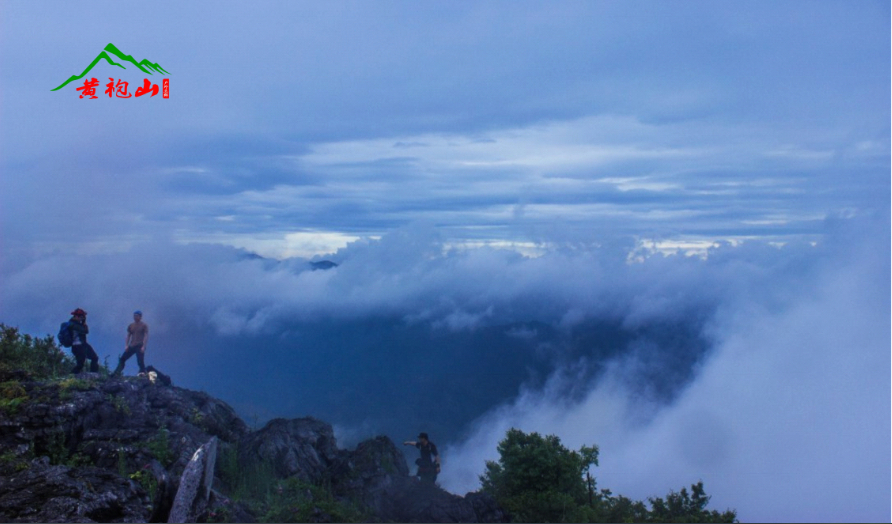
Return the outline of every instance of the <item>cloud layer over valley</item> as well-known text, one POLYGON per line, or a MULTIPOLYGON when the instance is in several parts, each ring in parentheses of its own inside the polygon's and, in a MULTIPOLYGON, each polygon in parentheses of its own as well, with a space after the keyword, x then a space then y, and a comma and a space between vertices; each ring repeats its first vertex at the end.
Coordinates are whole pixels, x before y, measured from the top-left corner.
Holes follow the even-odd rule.
POLYGON ((878 218, 828 220, 823 241, 780 247, 758 242, 717 246, 705 257, 655 254, 637 259, 621 248, 568 246, 534 258, 498 248, 446 249, 433 228, 403 228, 377 241, 358 241, 330 256, 337 268, 314 271, 306 259, 271 260, 221 246, 145 244, 121 254, 46 257, 3 277, 4 320, 36 333, 49 333, 75 304, 89 311, 94 347, 113 360, 120 353, 130 310, 141 307, 152 327, 150 359, 184 385, 202 388, 233 404, 250 421, 310 415, 334 422, 345 445, 382 432, 401 442, 423 429, 436 436, 445 453, 444 486, 457 492, 475 489, 485 459, 494 459, 495 445, 510 426, 560 435, 569 445, 600 444, 602 467, 595 471, 603 487, 634 497, 657 496, 702 478, 717 505, 738 507, 744 520, 798 519, 805 515, 844 519, 854 508, 873 507, 887 487, 888 395, 888 261, 876 247, 877 239, 888 238, 888 227, 878 218), (813 509, 784 512, 791 500, 813 509), (793 488, 788 479, 802 476, 810 480, 793 488))

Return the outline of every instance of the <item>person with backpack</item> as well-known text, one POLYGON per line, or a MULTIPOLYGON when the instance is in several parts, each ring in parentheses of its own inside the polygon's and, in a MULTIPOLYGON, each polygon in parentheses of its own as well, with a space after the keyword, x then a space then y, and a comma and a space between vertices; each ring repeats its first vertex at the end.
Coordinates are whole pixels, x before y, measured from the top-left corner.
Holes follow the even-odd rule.
POLYGON ((126 361, 135 354, 141 375, 146 375, 146 368, 144 358, 149 332, 147 324, 142 321, 142 312, 138 310, 133 313, 134 322, 129 325, 127 329, 127 335, 125 339, 125 352, 120 356, 118 365, 114 372, 114 376, 122 374, 126 361))
POLYGON ((436 445, 429 440, 427 433, 423 432, 418 435, 419 441, 405 441, 403 444, 417 447, 420 451, 420 458, 415 461, 418 466, 417 475, 423 481, 428 482, 432 484, 436 482, 437 475, 440 473, 440 457, 438 453, 436 445))
POLYGON ((89 358, 91 362, 90 367, 90 372, 98 372, 99 368, 98 363, 98 356, 93 348, 87 341, 87 336, 89 329, 86 323, 86 312, 80 308, 71 312, 72 317, 68 324, 67 331, 71 341, 71 349, 76 361, 76 366, 72 371, 73 375, 82 372, 86 359, 89 358))

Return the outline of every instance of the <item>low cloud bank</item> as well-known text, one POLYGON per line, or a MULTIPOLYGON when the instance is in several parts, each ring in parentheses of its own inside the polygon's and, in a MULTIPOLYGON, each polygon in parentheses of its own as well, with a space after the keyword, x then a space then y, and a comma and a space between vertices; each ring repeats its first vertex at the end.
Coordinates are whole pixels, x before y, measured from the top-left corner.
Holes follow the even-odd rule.
POLYGON ((249 422, 280 416, 314 415, 335 423, 346 441, 384 432, 399 442, 427 429, 444 451, 443 485, 457 493, 478 488, 477 476, 509 426, 559 435, 568 445, 599 444, 602 456, 596 474, 602 487, 636 498, 661 495, 702 478, 717 508, 737 507, 741 520, 886 519, 889 493, 889 220, 828 220, 823 242, 779 247, 756 242, 712 248, 707 258, 656 255, 630 264, 626 250, 575 245, 552 249, 538 259, 487 248, 446 251, 434 230, 421 227, 398 230, 377 241, 356 241, 331 256, 338 268, 313 271, 306 259, 267 260, 236 249, 204 245, 144 244, 117 254, 45 256, 5 270, 1 284, 0 320, 31 333, 53 333, 74 306, 89 310, 93 345, 113 362, 123 348, 124 330, 134 309, 142 309, 152 329, 149 359, 188 387, 202 388, 232 403, 249 422))
POLYGON ((598 443, 601 453, 600 467, 594 470, 600 486, 634 498, 656 497, 703 479, 715 509, 736 508, 741 521, 887 521, 890 485, 889 277, 888 232, 856 228, 838 232, 809 264, 808 276, 795 283, 787 271, 774 272, 768 264, 761 284, 721 304, 706 329, 713 341, 713 350, 700 365, 695 378, 669 405, 656 405, 630 385, 638 379, 634 355, 617 357, 603 379, 592 384, 580 401, 568 402, 558 393, 573 374, 554 373, 544 391, 529 391, 480 418, 469 438, 447 448, 443 484, 457 492, 476 488, 484 461, 497 459, 496 445, 509 427, 560 435, 569 447, 598 443))

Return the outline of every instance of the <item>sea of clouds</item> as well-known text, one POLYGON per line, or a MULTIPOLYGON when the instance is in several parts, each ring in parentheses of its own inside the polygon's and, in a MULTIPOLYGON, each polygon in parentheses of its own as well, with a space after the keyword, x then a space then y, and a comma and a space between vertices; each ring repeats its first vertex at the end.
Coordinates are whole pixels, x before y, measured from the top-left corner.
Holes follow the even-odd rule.
POLYGON ((854 513, 872 521, 888 516, 889 470, 889 235, 887 218, 834 218, 827 221, 820 242, 717 244, 704 255, 629 252, 630 245, 553 245, 536 258, 494 248, 453 249, 431 227, 406 227, 376 240, 359 240, 326 258, 340 264, 331 270, 313 270, 306 259, 272 260, 231 248, 201 244, 142 243, 122 252, 87 255, 56 253, 4 266, 0 320, 32 334, 52 333, 75 306, 88 310, 92 343, 112 364, 124 347, 124 330, 134 309, 142 309, 152 330, 147 361, 171 375, 177 385, 206 390, 230 403, 255 426, 273 417, 315 416, 334 423, 344 447, 381 432, 400 442, 428 430, 443 452, 442 486, 458 494, 477 489, 485 461, 496 459, 496 445, 510 427, 559 435, 568 446, 599 445, 598 486, 635 498, 657 497, 703 479, 716 509, 737 508, 741 520, 848 520, 854 513))

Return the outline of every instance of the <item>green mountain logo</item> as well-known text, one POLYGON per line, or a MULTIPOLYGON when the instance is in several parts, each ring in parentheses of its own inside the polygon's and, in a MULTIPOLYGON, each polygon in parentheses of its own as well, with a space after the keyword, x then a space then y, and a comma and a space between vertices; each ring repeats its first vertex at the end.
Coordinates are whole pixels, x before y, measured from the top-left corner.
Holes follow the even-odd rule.
POLYGON ((127 55, 122 52, 111 43, 109 43, 80 75, 73 75, 60 85, 51 91, 59 90, 71 82, 82 78, 98 63, 104 59, 110 64, 126 70, 125 66, 114 61, 109 54, 113 55, 123 62, 129 62, 145 73, 152 75, 153 73, 170 74, 157 63, 150 62, 147 58, 137 62, 132 55, 127 55))

